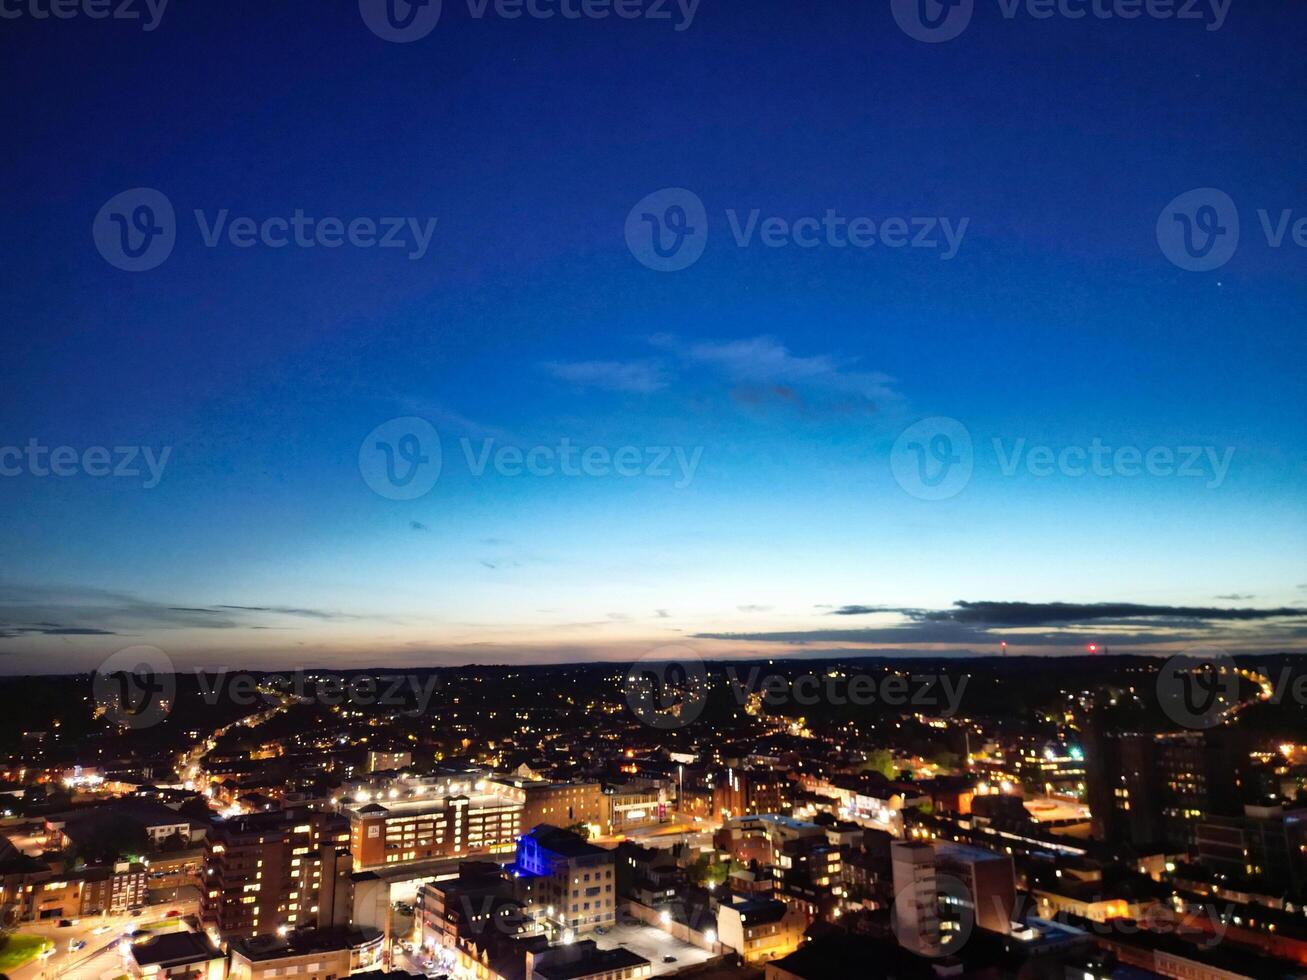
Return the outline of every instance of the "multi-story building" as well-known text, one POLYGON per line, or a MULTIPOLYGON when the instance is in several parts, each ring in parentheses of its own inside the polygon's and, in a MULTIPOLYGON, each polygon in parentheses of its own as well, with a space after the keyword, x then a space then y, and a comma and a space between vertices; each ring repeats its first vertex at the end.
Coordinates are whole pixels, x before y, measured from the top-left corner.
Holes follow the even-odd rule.
POLYGON ((658 781, 646 780, 609 786, 603 791, 606 810, 604 823, 606 832, 619 835, 667 822, 671 819, 672 807, 666 785, 658 781))
POLYGON ((1086 743, 1087 789, 1094 835, 1100 839, 1139 845, 1162 844, 1179 850, 1195 845, 1198 825, 1223 807, 1240 807, 1247 760, 1242 733, 1233 725, 1202 732, 1112 734, 1090 730, 1086 743))
POLYGON ((844 891, 841 849, 822 836, 793 840, 781 846, 775 857, 773 872, 777 897, 784 901, 800 905, 809 916, 814 918, 832 916, 844 891))
POLYGON ((768 813, 789 814, 791 807, 789 781, 783 774, 763 769, 741 769, 729 768, 716 775, 713 784, 713 815, 723 819, 740 816, 768 813))
POLYGON ((208 838, 201 895, 201 921, 224 938, 257 936, 305 925, 340 925, 347 919, 350 864, 348 849, 349 834, 346 822, 324 813, 285 811, 244 816, 217 822, 208 838))
POLYGON ((1000 934, 1009 934, 1016 905, 1015 875, 1011 856, 968 845, 941 842, 896 841, 890 846, 895 896, 893 913, 895 933, 901 945, 922 955, 937 956, 952 949, 972 925, 1000 934))
POLYGON ((503 868, 492 862, 468 862, 461 865, 457 877, 426 882, 418 890, 416 909, 419 943, 424 949, 434 952, 443 949, 456 951, 466 946, 466 941, 491 936, 516 936, 530 931, 516 894, 515 881, 503 868))
POLYGON ((805 931, 810 923, 809 917, 796 907, 775 899, 751 898, 721 904, 717 910, 717 942, 734 950, 749 964, 762 963, 788 955, 801 945, 805 931))
POLYGON ((1222 876, 1225 884, 1232 885, 1247 882, 1270 892, 1302 897, 1307 894, 1307 809, 1285 810, 1281 805, 1246 805, 1241 816, 1211 816, 1197 826, 1197 847, 1199 863, 1222 876))
POLYGON ((520 826, 524 831, 544 823, 566 828, 584 824, 595 838, 609 831, 608 802, 600 782, 556 782, 509 778, 496 778, 495 783, 524 794, 520 826))
POLYGON ((350 847, 356 871, 441 858, 456 858, 512 851, 521 829, 525 792, 520 788, 491 780, 479 771, 461 771, 434 778, 399 780, 393 785, 355 791, 354 803, 343 807, 350 823, 350 847))
POLYGON ((298 980, 341 980, 353 973, 367 970, 382 963, 383 934, 376 930, 351 928, 296 930, 284 936, 268 935, 233 940, 229 945, 230 961, 229 980, 270 980, 281 977, 294 977, 298 980))
POLYGON ((412 756, 410 751, 385 751, 369 750, 367 757, 367 769, 368 773, 390 771, 404 769, 412 764, 412 756))
POLYGON ((615 922, 616 902, 615 853, 588 843, 577 834, 549 825, 540 825, 520 838, 513 870, 521 889, 520 894, 529 915, 540 923, 547 933, 567 939, 601 926, 610 926, 615 922))
POLYGON ((86 867, 73 872, 58 873, 32 885, 21 917, 29 919, 59 919, 105 913, 117 914, 145 905, 147 892, 147 870, 143 863, 120 862, 112 866, 86 867))

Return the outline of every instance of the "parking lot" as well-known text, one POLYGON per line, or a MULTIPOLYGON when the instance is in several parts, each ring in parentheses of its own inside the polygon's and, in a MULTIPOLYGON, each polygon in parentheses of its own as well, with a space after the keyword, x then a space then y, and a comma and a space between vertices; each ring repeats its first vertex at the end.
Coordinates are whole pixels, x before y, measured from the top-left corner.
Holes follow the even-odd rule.
POLYGON ((615 926, 604 935, 588 935, 602 948, 622 946, 648 959, 653 966, 653 976, 672 973, 687 966, 699 964, 711 958, 711 953, 676 939, 654 926, 638 924, 624 924, 615 926), (675 957, 675 962, 663 963, 663 957, 669 955, 675 957))

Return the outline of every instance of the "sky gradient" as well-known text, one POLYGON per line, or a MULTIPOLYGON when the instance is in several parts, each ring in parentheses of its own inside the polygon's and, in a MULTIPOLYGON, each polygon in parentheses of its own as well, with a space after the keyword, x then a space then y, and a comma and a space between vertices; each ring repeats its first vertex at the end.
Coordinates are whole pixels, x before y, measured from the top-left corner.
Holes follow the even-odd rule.
POLYGON ((25 465, 0 480, 0 673, 88 669, 125 645, 156 644, 180 665, 386 665, 632 657, 677 642, 711 656, 854 650, 1073 651, 1092 641, 1135 653, 1212 644, 1236 650, 1302 649, 1307 612, 1307 393, 1304 386, 1307 248, 1267 243, 1256 212, 1305 217, 1304 8, 1236 6, 1218 30, 1175 20, 1034 19, 980 3, 965 34, 941 45, 909 38, 884 4, 700 3, 692 21, 504 18, 447 1, 430 36, 400 45, 369 32, 354 3, 170 5, 151 32, 130 21, 18 17, 0 22, 5 88, 5 382, 0 391, 0 446, 169 448, 160 479, 39 475, 25 465), (427 250, 206 245, 194 210, 214 216, 437 219, 427 250), (848 216, 967 219, 956 256, 928 248, 736 245, 730 221, 759 217, 848 216), (1187 272, 1166 259, 1154 231, 1166 203, 1192 188, 1220 188, 1237 203, 1243 233, 1237 254, 1217 272, 1187 272), (139 186, 160 190, 177 210, 175 250, 157 269, 125 273, 98 253, 91 226, 107 200, 139 186), (688 269, 661 273, 641 264, 623 236, 632 206, 662 188, 690 189, 706 207, 706 248, 688 269), (360 444, 381 424, 420 416, 439 432, 443 465, 430 493, 400 501, 373 491, 359 469, 360 444), (972 441, 970 480, 947 499, 924 499, 902 484, 903 431, 922 418, 956 419, 972 441), (475 473, 480 453, 562 445, 638 453, 638 476, 475 473), (1195 456, 1191 474, 1032 472, 1029 452, 1096 443, 1195 456))

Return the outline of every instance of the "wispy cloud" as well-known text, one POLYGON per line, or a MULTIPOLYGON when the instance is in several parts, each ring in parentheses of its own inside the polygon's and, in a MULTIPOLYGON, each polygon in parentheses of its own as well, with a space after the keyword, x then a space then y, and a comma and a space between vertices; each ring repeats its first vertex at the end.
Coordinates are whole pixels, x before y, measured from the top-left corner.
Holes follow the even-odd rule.
POLYGON ((362 620, 376 618, 363 614, 296 606, 220 604, 200 605, 176 605, 145 599, 130 593, 95 588, 0 583, 0 640, 39 635, 85 636, 127 634, 150 630, 213 629, 227 630, 264 625, 269 618, 286 617, 326 621, 362 620))
POLYGON ((898 397, 893 388, 894 379, 885 373, 858 368, 858 359, 821 354, 803 356, 795 354, 776 338, 764 335, 731 341, 683 343, 672 335, 662 334, 651 338, 651 343, 674 354, 684 362, 713 370, 732 383, 771 391, 781 398, 796 398, 800 389, 840 394, 868 402, 884 402, 898 397))
POLYGON ((668 386, 668 379, 664 370, 660 365, 649 361, 605 361, 592 360, 575 362, 549 361, 540 366, 556 379, 581 387, 587 387, 613 391, 647 394, 659 391, 668 386))

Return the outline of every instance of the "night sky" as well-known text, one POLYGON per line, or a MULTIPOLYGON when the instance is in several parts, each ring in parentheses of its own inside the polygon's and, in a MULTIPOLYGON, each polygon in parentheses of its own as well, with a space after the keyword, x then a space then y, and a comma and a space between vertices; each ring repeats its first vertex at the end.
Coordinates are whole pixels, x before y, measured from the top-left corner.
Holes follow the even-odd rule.
POLYGON ((370 30, 356 1, 175 3, 141 20, 37 17, 50 0, 2 0, 4 369, 0 419, 0 673, 86 670, 123 646, 155 644, 178 664, 384 665, 620 658, 683 643, 706 656, 918 650, 1069 652, 1095 641, 1117 651, 1302 649, 1307 631, 1307 389, 1307 236, 1304 174, 1307 6, 1247 1, 1190 18, 1038 16, 980 0, 960 37, 928 44, 900 28, 888 3, 703 2, 656 17, 507 18, 468 0, 447 0, 429 35, 397 44, 370 30), (175 248, 153 268, 127 272, 103 253, 140 215, 110 199, 139 187, 157 190, 175 209, 175 248), (410 450, 390 419, 422 418, 439 433, 440 476, 424 494, 378 492, 377 441, 410 450), (293 218, 370 220, 400 243, 302 247, 281 232, 243 248, 235 221, 293 218), (1216 268, 1193 272, 1175 261, 1170 202, 1198 188, 1198 230, 1238 215, 1239 247, 1216 268), (675 226, 674 204, 692 202, 694 262, 669 272, 626 234, 675 226), (29 462, 29 443, 75 449, 79 471, 60 477, 29 462), (885 236, 864 248, 820 226, 828 212, 885 236), (605 472, 562 473, 564 445, 611 461, 605 472), (94 476, 84 454, 97 446, 118 464, 139 474, 94 476), (554 467, 517 475, 509 447, 554 467), (937 486, 928 463, 968 465, 937 486), (1099 444, 1106 472, 1079 465, 1099 444))

